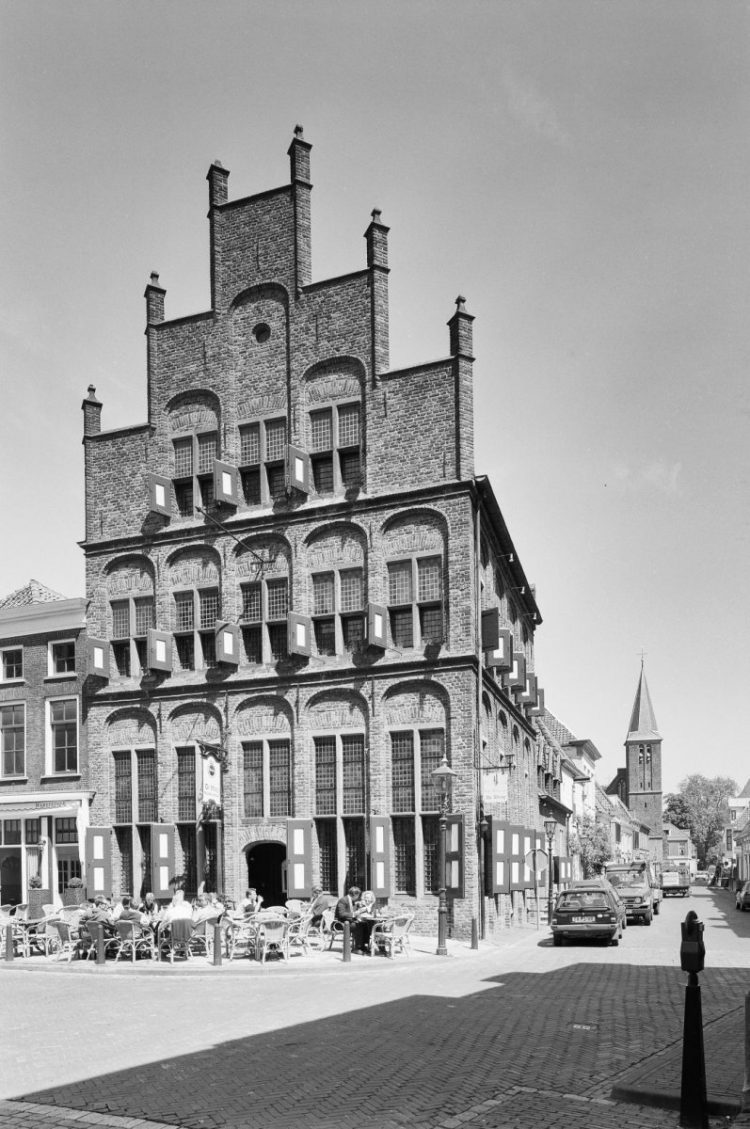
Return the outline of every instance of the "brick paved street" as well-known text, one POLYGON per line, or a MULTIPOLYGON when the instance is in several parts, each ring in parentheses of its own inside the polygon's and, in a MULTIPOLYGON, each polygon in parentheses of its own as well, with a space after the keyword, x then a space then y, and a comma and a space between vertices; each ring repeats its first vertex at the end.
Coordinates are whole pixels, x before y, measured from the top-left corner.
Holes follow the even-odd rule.
MULTIPOLYGON (((482 946, 479 952, 451 943, 449 958, 434 957, 434 939, 419 941, 411 961, 358 958, 344 966, 339 953, 294 959, 289 967, 225 964, 216 969, 197 962, 190 969, 36 964, 4 966, 0 985, 13 1028, 4 1025, 2 1089, 0 1107, 2 1129, 84 1123, 131 1129, 136 1125, 275 1129, 291 1126, 442 1129, 468 1124, 477 1129, 526 1129, 562 1125, 591 1129, 627 1126, 660 1129, 678 1125, 678 1111, 612 1100, 613 1086, 679 1091, 684 978, 679 969, 679 922, 691 904, 706 922, 707 970, 701 978, 709 1097, 736 1111, 741 1096, 744 1041, 744 996, 750 985, 750 915, 736 914, 728 892, 699 890, 691 901, 669 900, 652 928, 629 927, 619 948, 580 945, 553 949, 544 930, 510 930, 499 949, 482 946)), ((722 1116, 711 1116, 711 1127, 728 1123, 722 1116)))

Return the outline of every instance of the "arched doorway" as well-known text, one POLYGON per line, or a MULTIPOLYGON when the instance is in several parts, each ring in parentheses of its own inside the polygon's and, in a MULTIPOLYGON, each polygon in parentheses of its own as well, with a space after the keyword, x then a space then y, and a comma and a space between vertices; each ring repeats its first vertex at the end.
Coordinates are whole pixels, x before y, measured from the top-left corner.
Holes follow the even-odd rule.
POLYGON ((0 900, 4 904, 18 904, 22 902, 20 849, 0 851, 0 900))
POLYGON ((249 846, 246 850, 247 873, 248 877, 247 885, 254 888, 263 898, 263 906, 284 905, 287 898, 286 887, 286 845, 276 842, 265 842, 249 846))

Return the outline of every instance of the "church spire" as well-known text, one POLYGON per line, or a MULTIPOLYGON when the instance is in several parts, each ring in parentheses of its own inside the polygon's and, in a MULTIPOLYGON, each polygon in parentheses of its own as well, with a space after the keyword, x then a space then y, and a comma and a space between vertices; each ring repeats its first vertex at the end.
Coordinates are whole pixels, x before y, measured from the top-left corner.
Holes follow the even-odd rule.
POLYGON ((647 740, 660 740, 653 708, 650 697, 644 670, 642 657, 640 676, 632 711, 626 741, 647 740))

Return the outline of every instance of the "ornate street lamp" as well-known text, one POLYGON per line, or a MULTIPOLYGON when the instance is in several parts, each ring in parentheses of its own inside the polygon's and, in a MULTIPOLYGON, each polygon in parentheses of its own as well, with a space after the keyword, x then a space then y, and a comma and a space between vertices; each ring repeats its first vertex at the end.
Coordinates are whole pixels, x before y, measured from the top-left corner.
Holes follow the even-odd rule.
POLYGON ((553 908, 553 858, 552 851, 554 838, 557 826, 557 821, 552 818, 544 820, 544 826, 548 844, 548 923, 551 927, 553 908))
POLYGON ((452 787, 456 774, 449 766, 445 754, 441 763, 431 774, 434 784, 440 796, 439 841, 439 861, 438 946, 435 955, 447 955, 446 939, 447 927, 446 864, 446 837, 447 815, 452 787))

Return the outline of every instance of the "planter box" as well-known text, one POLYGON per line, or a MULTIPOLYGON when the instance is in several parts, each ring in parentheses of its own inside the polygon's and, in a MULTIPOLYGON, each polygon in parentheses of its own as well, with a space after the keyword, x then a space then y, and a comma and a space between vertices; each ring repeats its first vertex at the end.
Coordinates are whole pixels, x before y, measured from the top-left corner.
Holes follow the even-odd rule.
POLYGON ((74 906, 82 904, 86 901, 86 894, 84 886, 75 888, 66 888, 62 894, 62 901, 64 906, 74 906))
POLYGON ((44 915, 42 908, 44 904, 48 904, 52 902, 52 897, 50 889, 37 888, 27 890, 27 903, 28 907, 27 916, 27 920, 36 920, 41 919, 44 915))

